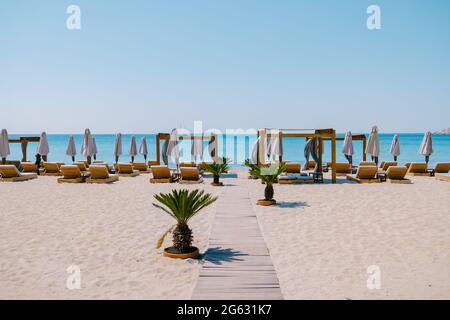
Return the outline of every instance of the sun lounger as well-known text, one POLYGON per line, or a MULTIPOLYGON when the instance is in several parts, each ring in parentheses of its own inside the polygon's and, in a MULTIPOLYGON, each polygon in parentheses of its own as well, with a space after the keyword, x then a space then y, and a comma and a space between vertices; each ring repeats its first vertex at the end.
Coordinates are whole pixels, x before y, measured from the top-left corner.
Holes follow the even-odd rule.
POLYGON ((450 174, 436 174, 436 176, 435 176, 437 180, 445 181, 450 182, 450 174))
POLYGON ((57 179, 58 183, 83 183, 85 182, 87 177, 88 177, 88 172, 84 173, 80 171, 79 167, 76 165, 62 165, 60 168, 61 174, 62 172, 63 177, 57 179))
POLYGON ((151 171, 150 172, 149 168, 146 163, 140 162, 135 162, 131 165, 133 166, 133 170, 136 170, 140 172, 141 173, 150 173, 151 171))
POLYGON ((192 162, 181 162, 179 165, 179 167, 197 167, 196 163, 192 162))
POLYGON ((21 162, 20 165, 21 166, 23 170, 22 172, 27 173, 34 172, 32 173, 37 173, 38 169, 37 165, 35 163, 31 162, 21 162))
POLYGON ((392 183, 408 184, 412 183, 410 179, 405 178, 405 176, 408 170, 405 166, 391 166, 387 169, 386 173, 386 177, 388 181, 392 183))
POLYGON ((78 167, 81 172, 87 172, 88 170, 88 168, 85 162, 76 162, 72 164, 77 166, 78 166, 78 167))
POLYGON ((394 166, 394 167, 398 165, 398 163, 396 162, 385 162, 383 161, 380 165, 380 170, 378 171, 382 172, 386 172, 387 171, 389 167, 394 166))
POLYGON ((200 173, 198 168, 186 167, 180 167, 180 175, 181 175, 179 183, 184 184, 194 184, 203 183, 203 179, 200 173))
POLYGON ((286 162, 285 165, 286 169, 285 172, 289 174, 292 173, 301 173, 301 163, 291 162, 286 162))
POLYGON ((352 173, 352 167, 350 163, 346 162, 347 163, 336 163, 336 176, 345 176, 352 173))
POLYGON ((308 161, 305 165, 305 170, 314 170, 316 165, 316 162, 312 160, 308 161))
POLYGON ((43 162, 42 165, 43 166, 43 170, 41 174, 47 176, 60 176, 62 175, 60 171, 60 166, 64 164, 61 163, 51 162, 43 162))
POLYGON ((152 173, 152 177, 150 180, 151 183, 171 183, 175 181, 175 180, 170 170, 167 166, 151 166, 150 169, 152 173))
POLYGON ((349 174, 346 176, 348 180, 360 183, 380 183, 381 181, 378 177, 377 179, 377 174, 378 168, 375 166, 360 166, 357 171, 356 174, 349 174))
POLYGON ((20 173, 14 165, 0 165, 0 181, 7 182, 13 182, 24 181, 33 179, 37 178, 37 174, 35 173, 20 173))
POLYGON ((104 165, 91 165, 89 168, 90 178, 89 176, 86 180, 87 183, 111 183, 119 180, 119 176, 115 175, 109 174, 107 167, 104 165))
POLYGON ((359 163, 359 167, 366 166, 376 166, 376 163, 375 162, 367 161, 362 161, 359 163))
POLYGON ((433 168, 434 172, 435 173, 441 174, 445 174, 449 173, 450 169, 450 163, 437 163, 434 169, 433 168))
POLYGON ((278 183, 281 184, 305 184, 314 183, 314 179, 312 176, 308 176, 297 173, 289 173, 284 175, 280 175, 278 178, 278 183))
POLYGON ((127 177, 135 177, 139 175, 139 171, 133 169, 133 165, 130 163, 118 163, 116 167, 118 175, 120 176, 127 177))
POLYGON ((206 169, 206 167, 207 165, 213 163, 211 162, 200 162, 202 163, 198 164, 198 168, 199 170, 203 170, 205 172, 209 172, 206 169))
POLYGON ((427 164, 425 163, 411 163, 408 169, 407 174, 411 176, 430 176, 430 172, 428 171, 427 164))

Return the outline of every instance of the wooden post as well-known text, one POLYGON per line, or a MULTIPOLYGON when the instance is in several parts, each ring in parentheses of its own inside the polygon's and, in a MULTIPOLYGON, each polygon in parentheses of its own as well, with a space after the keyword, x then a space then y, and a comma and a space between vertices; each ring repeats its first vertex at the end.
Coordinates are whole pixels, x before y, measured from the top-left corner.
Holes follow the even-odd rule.
POLYGON ((363 161, 366 161, 366 152, 365 154, 366 146, 366 138, 364 134, 363 141, 363 161))
POLYGON ((27 147, 28 141, 25 139, 21 139, 22 158, 22 162, 26 162, 27 160, 27 147))
POLYGON ((159 165, 160 165, 160 134, 157 134, 156 137, 156 164, 159 165))
POLYGON ((336 183, 336 133, 334 129, 331 138, 331 146, 332 152, 331 156, 332 160, 332 183, 336 183))

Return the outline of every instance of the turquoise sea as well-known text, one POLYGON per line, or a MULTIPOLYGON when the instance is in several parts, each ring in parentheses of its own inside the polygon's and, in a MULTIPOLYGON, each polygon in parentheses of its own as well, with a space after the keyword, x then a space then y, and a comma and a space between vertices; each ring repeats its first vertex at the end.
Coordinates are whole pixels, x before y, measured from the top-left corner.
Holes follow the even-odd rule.
MULTIPOLYGON (((256 135, 219 135, 219 155, 229 157, 236 166, 242 165, 245 159, 250 157, 252 147, 256 140, 256 135)), ((401 154, 398 160, 401 163, 423 161, 423 156, 417 153, 424 134, 399 134, 401 149, 401 154)), ((71 159, 65 153, 69 136, 68 134, 48 134, 50 150, 48 161, 57 161, 70 163, 71 159)), ((434 152, 430 159, 430 167, 437 162, 450 162, 450 135, 433 135, 433 146, 434 152)), ((136 136, 138 149, 142 137, 146 136, 149 151, 148 160, 155 159, 156 151, 155 134, 122 134, 123 154, 119 161, 129 161, 128 153, 131 137, 136 136)), ((112 163, 114 159, 113 152, 115 134, 94 134, 98 150, 97 159, 112 163)), ((305 139, 301 138, 283 138, 284 160, 304 162, 303 151, 305 139)), ((389 149, 394 134, 380 134, 381 152, 380 161, 392 159, 389 149)), ((190 152, 191 148, 190 141, 185 140, 180 143, 181 161, 191 161, 190 152)), ((11 154, 9 160, 21 160, 21 144, 10 144, 11 154)), ((355 154, 353 163, 358 163, 362 158, 362 141, 354 141, 355 154)), ((37 143, 28 143, 28 160, 34 160, 37 143)), ((76 159, 81 159, 80 152, 83 134, 74 135, 78 155, 76 159)), ((337 156, 338 162, 346 162, 341 150, 343 141, 337 141, 337 156)), ((324 161, 330 161, 330 143, 325 141, 324 161)), ((37 136, 28 134, 10 134, 10 139, 25 136, 37 136)), ((207 141, 205 141, 205 148, 204 157, 205 161, 211 160, 207 151, 207 141)), ((138 155, 135 161, 143 161, 143 156, 138 155)))

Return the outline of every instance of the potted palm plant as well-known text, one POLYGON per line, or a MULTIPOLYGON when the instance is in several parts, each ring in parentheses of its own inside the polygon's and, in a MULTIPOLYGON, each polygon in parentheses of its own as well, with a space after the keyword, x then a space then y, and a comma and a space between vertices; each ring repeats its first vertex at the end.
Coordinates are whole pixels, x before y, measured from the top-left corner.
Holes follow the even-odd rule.
POLYGON ((256 178, 261 180, 265 184, 264 199, 258 200, 256 205, 268 206, 276 204, 276 200, 273 199, 274 195, 274 191, 273 184, 277 182, 280 174, 285 171, 285 164, 273 164, 268 167, 260 167, 253 165, 249 171, 250 175, 256 178))
POLYGON ((152 204, 175 219, 177 223, 165 232, 158 242, 157 248, 161 247, 167 234, 172 232, 173 236, 173 246, 164 249, 163 255, 167 257, 183 259, 198 257, 199 251, 197 247, 192 246, 193 237, 192 232, 187 222, 201 210, 215 202, 218 199, 210 194, 205 194, 203 190, 196 189, 191 191, 184 189, 180 190, 172 190, 172 192, 167 194, 161 193, 153 196, 157 202, 152 204))
POLYGON ((205 170, 213 174, 213 181, 210 185, 217 186, 223 186, 223 182, 220 182, 220 175, 228 172, 230 168, 229 164, 230 160, 224 157, 222 159, 217 162, 212 163, 206 165, 205 170))

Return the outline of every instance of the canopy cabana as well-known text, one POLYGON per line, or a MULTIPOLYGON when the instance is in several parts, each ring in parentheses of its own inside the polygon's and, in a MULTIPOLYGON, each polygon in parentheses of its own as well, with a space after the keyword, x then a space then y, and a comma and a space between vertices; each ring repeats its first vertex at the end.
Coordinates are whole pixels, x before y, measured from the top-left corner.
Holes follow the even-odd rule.
MULTIPOLYGON (((318 144, 318 154, 322 154, 323 141, 327 140, 331 141, 332 177, 332 182, 336 184, 336 172, 335 168, 336 160, 336 133, 334 129, 291 129, 269 128, 266 128, 258 130, 258 138, 262 138, 263 141, 271 138, 276 134, 281 141, 284 138, 304 138, 308 139, 317 138, 319 143, 318 144)), ((257 166, 265 163, 261 160, 266 158, 265 157, 266 150, 260 150, 258 143, 257 158, 257 166)), ((280 154, 279 159, 280 163, 283 160, 280 154)))
MULTIPOLYGON (((366 155, 365 151, 367 143, 367 139, 365 134, 352 134, 352 141, 362 141, 362 147, 363 145, 362 151, 362 155, 363 161, 366 161, 366 155)), ((335 140, 338 141, 344 141, 345 137, 336 137, 335 140)), ((332 139, 328 138, 325 138, 322 140, 326 141, 330 141, 332 139)))
MULTIPOLYGON (((157 159, 148 161, 149 166, 150 165, 160 165, 161 163, 161 141, 164 145, 164 143, 169 141, 170 139, 170 134, 168 133, 158 133, 156 136, 156 145, 155 143, 156 151, 156 158, 157 159)), ((191 134, 187 135, 180 134, 180 137, 182 137, 182 140, 189 140, 193 141, 194 140, 211 141, 211 140, 214 135, 216 139, 219 138, 217 134, 212 133, 205 135, 199 136, 191 134)), ((217 154, 217 150, 216 149, 216 154, 214 158, 216 159, 218 158, 217 154)))
POLYGON ((27 159, 27 147, 29 142, 38 142, 40 141, 40 137, 21 137, 17 139, 9 139, 8 142, 11 143, 21 143, 22 157, 21 161, 26 163, 27 159))

